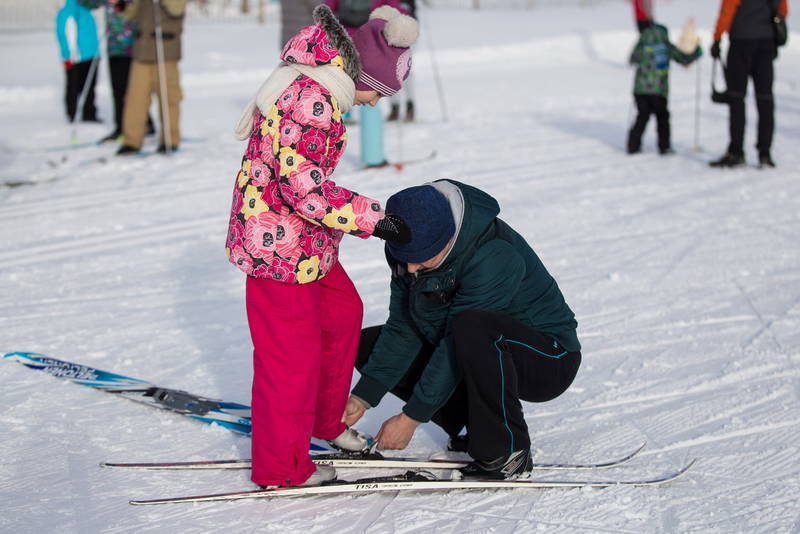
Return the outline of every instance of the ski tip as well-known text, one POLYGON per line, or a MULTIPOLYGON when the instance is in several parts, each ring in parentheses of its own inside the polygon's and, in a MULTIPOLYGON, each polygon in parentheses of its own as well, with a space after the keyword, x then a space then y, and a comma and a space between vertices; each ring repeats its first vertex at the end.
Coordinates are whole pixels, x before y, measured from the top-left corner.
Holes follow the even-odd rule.
POLYGON ((688 471, 689 469, 693 467, 698 460, 698 458, 694 458, 681 469, 678 473, 681 475, 688 471))

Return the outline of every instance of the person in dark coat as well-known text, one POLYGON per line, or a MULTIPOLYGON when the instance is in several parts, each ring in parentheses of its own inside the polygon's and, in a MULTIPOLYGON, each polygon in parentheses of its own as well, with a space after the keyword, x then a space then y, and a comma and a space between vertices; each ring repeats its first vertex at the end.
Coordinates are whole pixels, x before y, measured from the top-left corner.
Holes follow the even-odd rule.
POLYGON ((745 164, 744 150, 745 106, 748 78, 752 78, 759 117, 757 143, 760 167, 776 167, 770 154, 774 130, 774 100, 772 88, 774 76, 773 62, 777 55, 773 24, 773 18, 777 15, 785 18, 788 14, 788 0, 722 0, 710 55, 716 59, 721 58, 720 42, 724 33, 728 33, 730 41, 727 58, 726 80, 729 110, 729 133, 730 139, 727 151, 720 159, 710 162, 711 167, 737 167, 745 164))
POLYGON ((581 348, 576 332, 577 323, 557 284, 526 240, 498 217, 500 209, 495 199, 481 190, 453 180, 440 180, 400 191, 388 199, 385 211, 403 220, 412 233, 408 243, 388 243, 384 252, 392 272, 389 317, 384 325, 362 329, 356 365, 361 375, 349 398, 342 420, 351 426, 371 407, 377 406, 388 391, 407 402, 400 413, 385 421, 375 439, 380 449, 404 449, 418 425, 431 420, 450 435, 450 450, 466 450, 474 460, 461 471, 467 477, 513 479, 532 470, 531 443, 520 400, 539 403, 555 399, 571 385, 581 363, 581 348))
POLYGON ((281 34, 279 46, 282 49, 292 37, 298 33, 301 29, 314 23, 313 16, 313 12, 315 7, 320 4, 322 0, 281 0, 281 34))

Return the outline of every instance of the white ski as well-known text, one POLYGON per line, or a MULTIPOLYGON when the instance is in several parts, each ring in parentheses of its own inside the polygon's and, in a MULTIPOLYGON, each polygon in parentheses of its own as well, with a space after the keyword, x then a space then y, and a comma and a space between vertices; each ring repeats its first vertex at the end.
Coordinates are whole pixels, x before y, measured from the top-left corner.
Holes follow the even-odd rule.
MULTIPOLYGON (((318 454, 313 456, 313 460, 316 464, 329 465, 338 468, 391 468, 414 469, 458 469, 464 467, 469 460, 428 459, 420 458, 396 458, 384 457, 379 454, 361 455, 335 454, 318 454)), ((232 460, 223 460, 171 462, 125 463, 103 462, 100 467, 111 468, 155 470, 190 470, 213 469, 251 469, 251 459, 234 459, 232 460)), ((624 464, 639 454, 646 444, 642 444, 639 448, 623 457, 607 461, 592 463, 533 463, 533 470, 579 470, 602 469, 614 467, 624 464)))
POLYGON ((672 482, 687 472, 695 462, 694 460, 681 469, 653 478, 637 480, 583 481, 549 480, 443 480, 426 478, 424 473, 411 472, 397 477, 382 477, 363 479, 352 481, 333 481, 324 485, 307 487, 283 487, 270 489, 146 500, 130 500, 130 505, 148 505, 174 503, 226 501, 280 497, 356 493, 368 493, 390 491, 436 491, 460 489, 538 489, 561 488, 599 488, 617 486, 657 486, 672 482))

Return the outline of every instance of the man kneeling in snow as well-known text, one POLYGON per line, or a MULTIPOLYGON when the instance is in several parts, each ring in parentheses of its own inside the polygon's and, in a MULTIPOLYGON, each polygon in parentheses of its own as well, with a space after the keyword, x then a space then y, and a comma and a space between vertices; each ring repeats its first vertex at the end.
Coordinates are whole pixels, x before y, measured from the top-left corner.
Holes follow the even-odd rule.
POLYGON ((451 180, 441 180, 403 190, 388 198, 386 212, 403 220, 412 233, 409 243, 386 243, 386 256, 392 272, 389 317, 385 325, 362 329, 356 366, 362 374, 348 401, 343 421, 352 426, 389 391, 406 402, 402 412, 385 421, 376 437, 380 449, 404 449, 418 425, 431 419, 450 435, 449 450, 467 451, 474 460, 461 471, 465 476, 485 478, 515 478, 531 470, 530 439, 520 400, 543 403, 560 395, 571 385, 581 362, 580 344, 576 334, 577 323, 557 284, 525 239, 497 217, 500 209, 495 199, 479 189, 451 180), (466 425, 466 435, 459 434, 466 425))

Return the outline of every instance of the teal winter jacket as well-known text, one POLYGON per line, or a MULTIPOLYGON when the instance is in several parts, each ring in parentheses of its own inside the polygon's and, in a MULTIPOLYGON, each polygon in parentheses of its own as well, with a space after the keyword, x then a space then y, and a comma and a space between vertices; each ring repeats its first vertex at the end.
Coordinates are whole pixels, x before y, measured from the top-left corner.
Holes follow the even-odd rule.
POLYGON ((56 18, 56 32, 62 60, 71 60, 76 63, 90 60, 99 56, 99 42, 96 24, 91 11, 74 0, 66 0, 64 7, 58 11, 56 18))
POLYGON ((568 352, 580 351, 580 345, 576 332, 577 323, 557 284, 525 239, 497 217, 500 209, 495 199, 479 189, 451 180, 446 180, 459 188, 463 201, 463 220, 454 245, 444 262, 434 270, 411 274, 386 251, 387 259, 392 272, 389 317, 352 393, 373 406, 404 376, 425 343, 436 347, 403 411, 416 421, 425 422, 447 401, 461 379, 455 360, 451 330, 454 317, 463 310, 478 309, 505 313, 529 325, 536 330, 548 334, 568 352))

